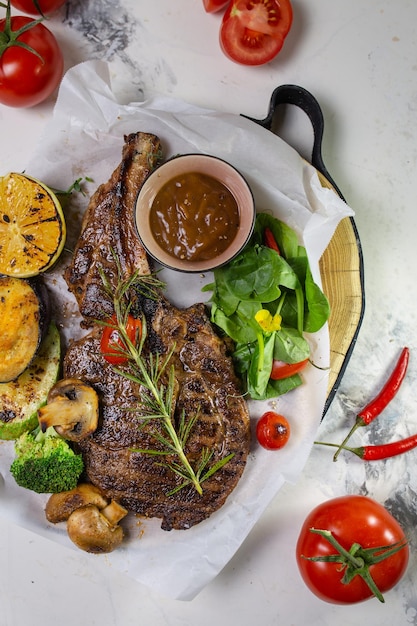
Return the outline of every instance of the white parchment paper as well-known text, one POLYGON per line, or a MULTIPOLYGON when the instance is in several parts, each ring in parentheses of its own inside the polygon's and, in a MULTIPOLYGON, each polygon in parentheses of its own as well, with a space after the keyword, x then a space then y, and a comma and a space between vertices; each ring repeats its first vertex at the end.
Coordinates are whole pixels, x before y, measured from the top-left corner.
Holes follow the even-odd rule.
MULTIPOLYGON (((107 65, 98 61, 89 61, 73 68, 64 76, 53 117, 35 153, 24 170, 55 188, 66 189, 80 176, 94 180, 86 185, 91 194, 99 184, 107 180, 120 161, 124 134, 140 131, 154 133, 161 138, 166 158, 178 153, 201 152, 216 155, 228 161, 241 171, 251 186, 258 210, 271 212, 295 229, 308 252, 314 276, 320 282, 318 262, 340 219, 354 213, 334 192, 322 188, 315 169, 304 161, 292 148, 269 131, 238 115, 202 109, 178 100, 160 97, 141 103, 120 105, 112 92, 107 65)), ((121 571, 162 594, 177 599, 190 600, 217 575, 239 547, 268 504, 284 483, 296 481, 308 457, 325 403, 329 360, 328 328, 310 337, 315 363, 324 369, 310 367, 306 372, 304 385, 274 402, 249 402, 252 424, 266 409, 273 407, 286 415, 292 426, 292 436, 286 447, 278 452, 267 452, 254 443, 242 479, 223 507, 204 522, 186 531, 161 531, 159 520, 144 520, 131 515, 122 522, 128 536, 122 547, 109 555, 90 558, 102 558, 121 571)), ((8 471, 13 457, 13 442, 0 442, 0 514, 12 522, 76 550, 67 537, 65 525, 50 526, 45 519, 44 508, 47 497, 19 488, 8 471)), ((62 267, 58 266, 48 277, 48 284, 55 302, 55 312, 66 340, 81 335, 77 309, 62 278, 62 267)), ((162 277, 168 284, 168 295, 174 304, 184 306, 209 298, 201 292, 202 285, 211 281, 211 276, 186 275, 165 270, 162 277)), ((66 215, 70 241, 88 200, 79 194, 76 205, 66 215)))

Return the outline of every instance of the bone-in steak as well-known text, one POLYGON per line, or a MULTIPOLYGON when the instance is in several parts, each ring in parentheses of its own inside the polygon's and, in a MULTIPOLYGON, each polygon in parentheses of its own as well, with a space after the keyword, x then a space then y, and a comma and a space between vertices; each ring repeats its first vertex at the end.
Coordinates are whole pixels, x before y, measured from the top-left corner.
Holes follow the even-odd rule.
POLYGON ((155 135, 144 133, 133 133, 125 137, 122 155, 122 161, 113 173, 109 181, 101 185, 91 198, 82 222, 81 233, 71 262, 64 275, 70 291, 75 295, 86 326, 98 319, 104 319, 112 314, 113 306, 104 290, 100 270, 104 271, 111 284, 116 285, 118 277, 114 256, 116 252, 124 278, 138 269, 143 275, 149 273, 148 259, 137 235, 133 212, 138 191, 146 178, 158 163, 161 156, 161 143, 155 135))
MULTIPOLYGON (((170 494, 183 480, 164 463, 175 459, 146 454, 136 449, 161 449, 161 444, 153 437, 159 422, 152 420, 141 426, 138 412, 145 391, 135 382, 117 373, 100 353, 101 326, 94 324, 88 335, 70 346, 64 361, 64 374, 68 377, 78 377, 92 384, 99 394, 101 411, 99 427, 94 434, 81 443, 88 479, 130 510, 145 516, 162 518, 162 529, 187 529, 207 518, 222 506, 239 481, 245 466, 250 444, 250 427, 248 411, 223 340, 216 334, 210 322, 204 305, 198 304, 186 309, 177 309, 161 294, 156 301, 137 295, 134 303, 146 318, 148 331, 144 350, 145 356, 151 352, 165 355, 174 348, 170 361, 175 371, 175 412, 172 420, 177 426, 183 413, 186 420, 198 415, 187 442, 185 452, 192 465, 196 463, 204 449, 211 451, 210 467, 228 455, 233 455, 230 460, 202 483, 202 496, 190 485, 170 494)), ((106 187, 104 204, 101 193, 97 192, 98 205, 93 197, 81 237, 80 249, 91 250, 97 267, 103 262, 102 268, 113 277, 117 275, 113 257, 105 252, 115 239, 123 242, 118 251, 128 272, 138 269, 145 274, 149 272, 144 252, 137 239, 132 247, 131 240, 114 234, 118 224, 133 219, 133 204, 136 193, 116 204, 124 214, 116 220, 108 217, 112 193, 111 186, 118 190, 117 174, 114 174, 106 187), (94 221, 98 222, 101 230, 100 255, 94 255, 96 240, 94 221), (106 231, 106 219, 112 226, 106 231), (105 218, 100 217, 102 205, 105 218)), ((90 290, 90 275, 81 273, 80 284, 74 279, 76 272, 74 266, 67 271, 67 277, 73 277, 69 287, 81 296, 79 305, 91 321, 91 311, 101 310, 100 300, 89 301, 92 293, 101 295, 102 289, 94 277, 95 291, 90 290)), ((124 150, 122 172, 130 168, 124 161, 132 157, 124 150)))

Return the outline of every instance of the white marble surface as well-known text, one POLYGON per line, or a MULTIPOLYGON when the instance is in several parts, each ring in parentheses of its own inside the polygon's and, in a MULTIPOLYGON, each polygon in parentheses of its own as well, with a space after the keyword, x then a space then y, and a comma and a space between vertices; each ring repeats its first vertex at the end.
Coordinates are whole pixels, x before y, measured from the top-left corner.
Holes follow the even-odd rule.
MULTIPOLYGON (((72 0, 49 24, 64 47, 68 67, 87 58, 103 58, 110 63, 114 85, 122 101, 139 100, 158 93, 179 97, 193 103, 261 118, 266 115, 270 94, 279 84, 296 83, 310 90, 321 103, 325 117, 324 158, 329 170, 354 210, 364 252, 366 289, 366 312, 360 335, 340 388, 317 437, 338 441, 350 423, 356 410, 374 393, 403 345, 411 347, 411 360, 407 380, 396 399, 374 426, 357 435, 355 442, 395 439, 417 431, 417 416, 414 386, 417 378, 415 281, 417 198, 417 51, 416 32, 417 6, 413 0, 352 2, 294 0, 294 25, 282 52, 272 64, 258 68, 239 67, 223 57, 216 42, 220 15, 206 15, 198 1, 72 0)), ((227 567, 193 601, 185 603, 160 597, 112 568, 104 560, 70 550, 0 520, 0 626, 94 624, 125 626, 136 624, 168 625, 254 623, 295 625, 353 625, 360 620, 372 626, 417 624, 416 516, 417 451, 372 466, 344 456, 334 465, 328 450, 315 447, 297 485, 287 485, 274 500, 227 567), (352 607, 331 606, 313 597, 298 577, 293 555, 298 529, 312 506, 332 496, 346 493, 365 493, 386 504, 410 533, 411 557, 407 575, 396 589, 386 594, 385 606, 374 600, 352 607)), ((23 169, 52 112, 53 100, 32 110, 15 110, 0 106, 1 172, 23 169)), ((282 135, 308 156, 311 134, 307 121, 291 110, 286 117, 282 135)))

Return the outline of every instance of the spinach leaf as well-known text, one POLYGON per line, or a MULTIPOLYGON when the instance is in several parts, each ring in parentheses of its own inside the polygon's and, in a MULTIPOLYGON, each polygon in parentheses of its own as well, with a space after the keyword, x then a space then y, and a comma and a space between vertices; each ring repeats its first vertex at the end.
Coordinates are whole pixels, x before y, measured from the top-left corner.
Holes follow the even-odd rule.
POLYGON ((255 341, 250 343, 242 343, 236 345, 236 349, 232 355, 236 373, 242 377, 246 384, 246 375, 249 369, 252 358, 255 348, 255 341))
POLYGON ((310 348, 307 340, 294 328, 288 327, 284 327, 275 333, 274 356, 274 360, 282 361, 290 364, 297 363, 306 359, 310 356, 310 348))
POLYGON ((274 398, 285 394, 302 385, 303 381, 299 373, 284 379, 275 381, 270 379, 264 394, 264 398, 253 398, 256 399, 265 399, 274 398))
POLYGON ((257 324, 254 318, 260 307, 259 303, 255 302, 240 302, 235 312, 228 316, 215 301, 212 306, 211 320, 237 343, 249 343, 257 339, 257 324))
POLYGON ((259 244, 263 244, 263 234, 266 227, 270 228, 274 236, 280 250, 282 256, 287 259, 297 256, 297 250, 299 245, 296 233, 288 225, 269 214, 265 213, 259 213, 257 216, 254 231, 254 241, 259 244))
POLYGON ((272 366, 274 346, 274 337, 275 333, 271 333, 270 335, 264 336, 260 334, 254 349, 249 367, 247 379, 247 385, 248 391, 252 398, 259 398, 264 397, 265 393, 270 377, 272 366))
POLYGON ((304 320, 304 331, 312 333, 317 332, 325 323, 328 319, 330 312, 330 306, 328 300, 320 288, 314 281, 309 267, 308 266, 305 284, 305 288, 306 308, 304 320))
MULTIPOLYGON (((297 276, 303 291, 303 305, 304 309, 302 329, 306 332, 316 332, 322 327, 329 317, 330 311, 329 302, 318 285, 314 281, 309 264, 305 248, 300 246, 299 249, 299 256, 288 260, 288 262, 297 276)), ((287 306, 291 308, 285 310, 285 314, 291 315, 291 318, 286 318, 286 323, 291 319, 291 325, 296 326, 296 315, 300 315, 298 309, 299 303, 295 299, 288 298, 287 306)))
POLYGON ((226 278, 226 274, 219 269, 214 272, 215 282, 203 287, 203 291, 213 290, 213 294, 211 298, 212 302, 218 305, 226 316, 231 316, 236 310, 239 304, 240 299, 230 292, 226 278))
POLYGON ((226 266, 215 271, 216 284, 218 279, 227 286, 228 290, 236 299, 261 302, 270 302, 276 300, 281 294, 280 286, 285 286, 294 289, 298 283, 297 276, 285 260, 275 252, 265 247, 258 246, 247 249, 233 261, 226 266))

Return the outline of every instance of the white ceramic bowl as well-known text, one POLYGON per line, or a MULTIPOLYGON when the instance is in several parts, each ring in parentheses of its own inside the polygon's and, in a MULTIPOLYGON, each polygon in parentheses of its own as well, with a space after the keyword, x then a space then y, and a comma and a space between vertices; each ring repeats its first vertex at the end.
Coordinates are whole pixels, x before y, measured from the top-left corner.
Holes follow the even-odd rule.
POLYGON ((140 191, 137 198, 135 215, 137 229, 141 242, 150 256, 163 265, 174 270, 186 272, 203 272, 212 270, 225 264, 235 257, 244 247, 252 234, 255 218, 255 207, 253 195, 249 186, 244 177, 229 163, 219 158, 204 154, 186 154, 172 158, 159 167, 147 178, 140 191), (159 245, 155 238, 150 222, 151 209, 157 194, 165 184, 179 176, 190 173, 205 174, 223 183, 234 197, 237 204, 239 217, 239 226, 236 234, 225 250, 213 258, 202 260, 179 258, 159 245))

